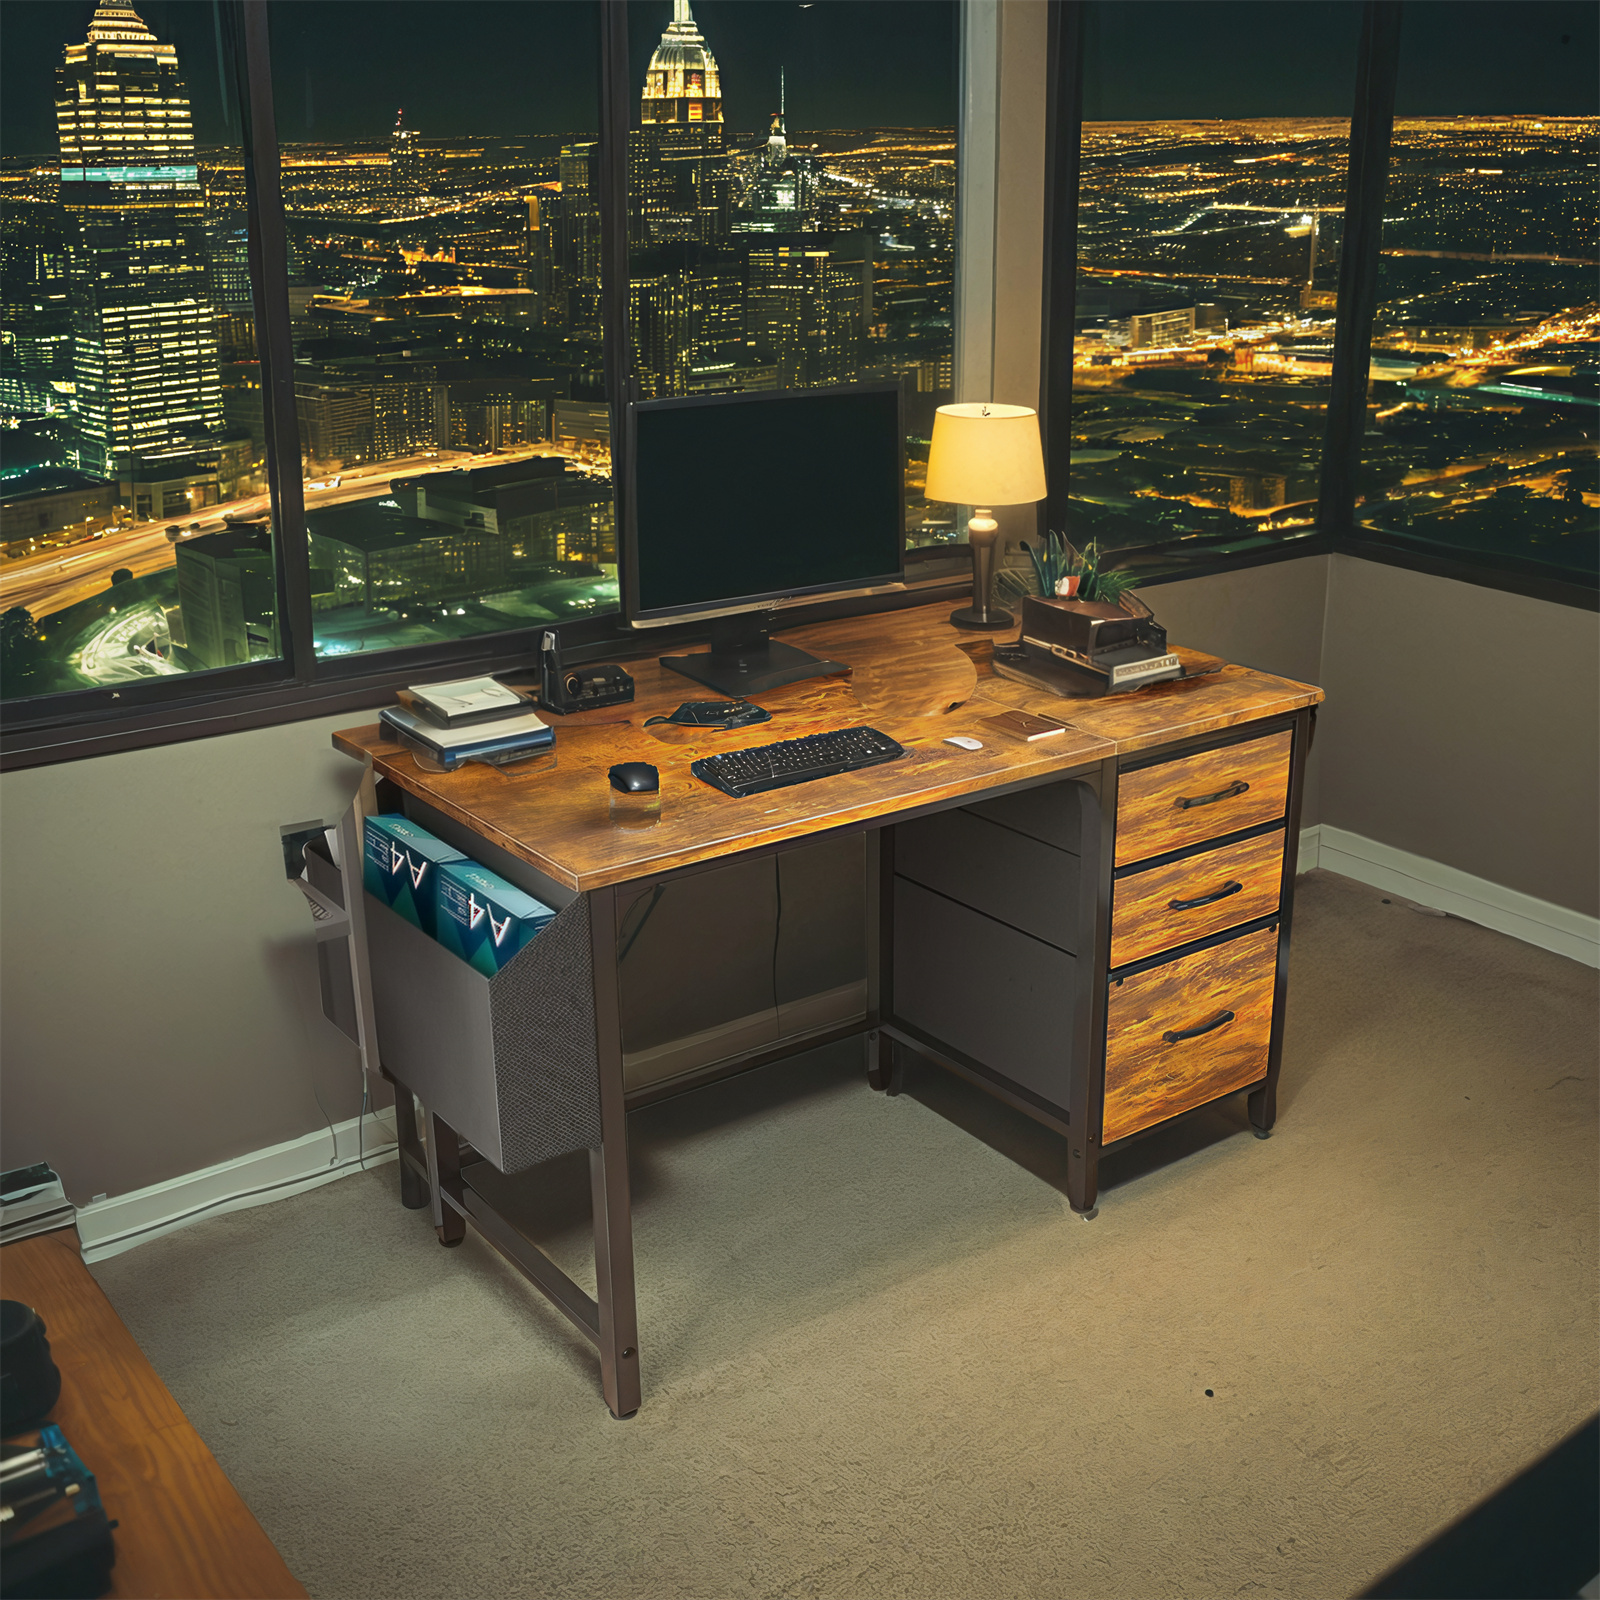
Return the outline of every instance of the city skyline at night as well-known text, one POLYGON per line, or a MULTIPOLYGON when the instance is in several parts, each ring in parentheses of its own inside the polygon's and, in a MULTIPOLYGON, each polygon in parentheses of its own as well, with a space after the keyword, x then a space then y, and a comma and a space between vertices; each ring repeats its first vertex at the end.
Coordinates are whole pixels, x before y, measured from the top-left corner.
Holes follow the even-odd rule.
MULTIPOLYGON (((598 40, 588 6, 549 6, 540 59, 553 92, 523 93, 524 120, 471 134, 434 119, 456 44, 434 29, 384 41, 376 63, 411 52, 387 81, 364 60, 331 133, 334 55, 305 66, 324 12, 329 45, 347 6, 273 10, 295 400, 318 653, 336 656, 500 632, 617 609, 611 438, 601 247, 598 40)), ((184 0, 104 5, 163 77, 130 155, 106 152, 86 86, 47 154, 7 146, 0 161, 0 296, 5 304, 0 454, 7 477, 0 610, 27 614, 19 684, 66 688, 239 663, 280 649, 241 141, 221 33, 184 0)), ((1295 115, 1258 114, 1259 27, 1222 72, 1226 32, 1202 38, 1190 10, 1232 26, 1261 13, 1253 0, 1187 8, 1152 0, 1133 75, 1123 6, 1089 7, 1091 108, 1082 132, 1068 533, 1153 572, 1284 542, 1315 528, 1344 223, 1355 7, 1315 0, 1276 26, 1306 73, 1271 90, 1295 115), (1177 60, 1208 85, 1192 106, 1233 95, 1234 115, 1125 115, 1177 60)), ((955 544, 955 511, 921 496, 933 410, 956 395, 956 5, 908 0, 898 15, 925 23, 905 59, 942 38, 926 122, 908 125, 897 89, 854 124, 824 121, 818 108, 849 104, 881 3, 843 0, 800 6, 656 0, 633 7, 626 207, 630 397, 650 398, 890 380, 905 396, 908 547, 955 544)), ((1436 92, 1438 61, 1419 67, 1403 58, 1383 240, 1357 519, 1399 541, 1467 549, 1557 575, 1594 573, 1596 372, 1600 367, 1593 182, 1600 117, 1536 112, 1427 115, 1408 109, 1436 92)), ((47 87, 75 36, 38 32, 39 15, 88 31, 92 7, 17 0, 5 7, 7 111, 47 87)), ((1530 0, 1529 38, 1544 39, 1574 8, 1530 0)), ((512 114, 490 94, 472 113, 512 114)))

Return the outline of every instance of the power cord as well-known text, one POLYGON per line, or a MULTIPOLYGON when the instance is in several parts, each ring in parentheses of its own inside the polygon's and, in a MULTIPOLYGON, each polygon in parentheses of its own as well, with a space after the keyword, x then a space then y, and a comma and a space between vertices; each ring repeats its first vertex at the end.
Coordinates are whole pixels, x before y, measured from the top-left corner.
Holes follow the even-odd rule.
POLYGON ((332 1151, 327 1164, 332 1167, 338 1160, 337 1136, 334 1124, 322 1100, 313 1074, 311 1078, 314 1097, 327 1125, 332 1146, 332 1151))
MULTIPOLYGON (((626 958, 665 893, 666 884, 657 883, 644 905, 643 911, 631 928, 619 933, 619 945, 617 957, 619 965, 626 958)), ((631 915, 641 902, 636 900, 627 915, 631 915)))

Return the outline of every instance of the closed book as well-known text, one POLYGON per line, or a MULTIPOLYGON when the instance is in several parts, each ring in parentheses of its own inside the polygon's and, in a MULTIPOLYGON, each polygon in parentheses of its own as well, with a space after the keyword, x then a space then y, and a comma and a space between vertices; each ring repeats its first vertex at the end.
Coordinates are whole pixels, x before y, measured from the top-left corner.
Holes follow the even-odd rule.
POLYGON ((385 707, 379 719, 396 738, 448 770, 470 760, 505 760, 547 749, 554 743, 554 731, 535 713, 529 711, 493 721, 449 729, 439 727, 403 706, 385 707))
POLYGON ((1064 734, 1070 725, 1062 720, 1044 715, 1015 710, 1011 710, 999 715, 984 719, 985 725, 1025 741, 1032 742, 1064 734))
POLYGON ((412 708, 436 727, 456 728, 519 713, 527 709, 528 701, 490 676, 435 684, 409 686, 404 692, 412 708))

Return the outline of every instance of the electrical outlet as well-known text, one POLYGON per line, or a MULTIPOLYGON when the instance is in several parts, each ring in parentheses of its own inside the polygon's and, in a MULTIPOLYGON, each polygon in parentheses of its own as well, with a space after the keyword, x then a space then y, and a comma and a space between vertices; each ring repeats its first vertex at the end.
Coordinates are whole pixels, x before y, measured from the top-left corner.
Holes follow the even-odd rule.
POLYGON ((320 821, 306 821, 279 827, 286 875, 291 882, 303 876, 305 868, 303 851, 306 844, 323 836, 328 830, 329 825, 320 821))

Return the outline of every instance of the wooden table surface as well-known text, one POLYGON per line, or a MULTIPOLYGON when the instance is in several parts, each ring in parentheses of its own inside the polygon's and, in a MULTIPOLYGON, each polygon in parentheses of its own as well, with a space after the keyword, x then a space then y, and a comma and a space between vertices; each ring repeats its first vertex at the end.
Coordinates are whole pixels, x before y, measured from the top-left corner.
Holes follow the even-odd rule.
MULTIPOLYGON (((376 724, 338 731, 333 744, 347 754, 372 761, 376 771, 570 888, 584 891, 960 796, 1301 708, 1323 699, 1320 689, 1231 664, 1213 674, 1103 698, 1060 699, 995 674, 991 643, 1016 636, 976 634, 951 627, 945 604, 842 619, 784 632, 783 640, 850 666, 852 674, 806 681, 752 697, 772 713, 771 722, 729 731, 643 725, 645 719, 713 693, 650 659, 627 662, 637 695, 630 705, 550 719, 556 730, 556 768, 523 774, 472 764, 446 775, 426 771, 376 724), (691 775, 689 763, 701 756, 866 723, 902 742, 909 754, 895 762, 742 799, 725 796, 691 775), (612 822, 607 769, 622 761, 649 761, 661 772, 661 817, 653 827, 628 830, 612 822), (1031 744, 984 726, 984 719, 1013 707, 1054 714, 1070 724, 1067 734, 1031 744), (982 739, 983 750, 970 753, 942 742, 956 733, 982 739)), ((1179 648, 1187 663, 1209 660, 1179 648)))
POLYGON ((141 1600, 198 1600, 198 1596, 232 1600, 277 1600, 306 1594, 138 1346, 83 1263, 74 1230, 65 1229, 8 1244, 0 1252, 0 1293, 34 1307, 46 1324, 53 1358, 62 1375, 62 1394, 50 1417, 96 1479, 108 1517, 118 1524, 113 1535, 117 1554, 109 1596, 141 1600))

